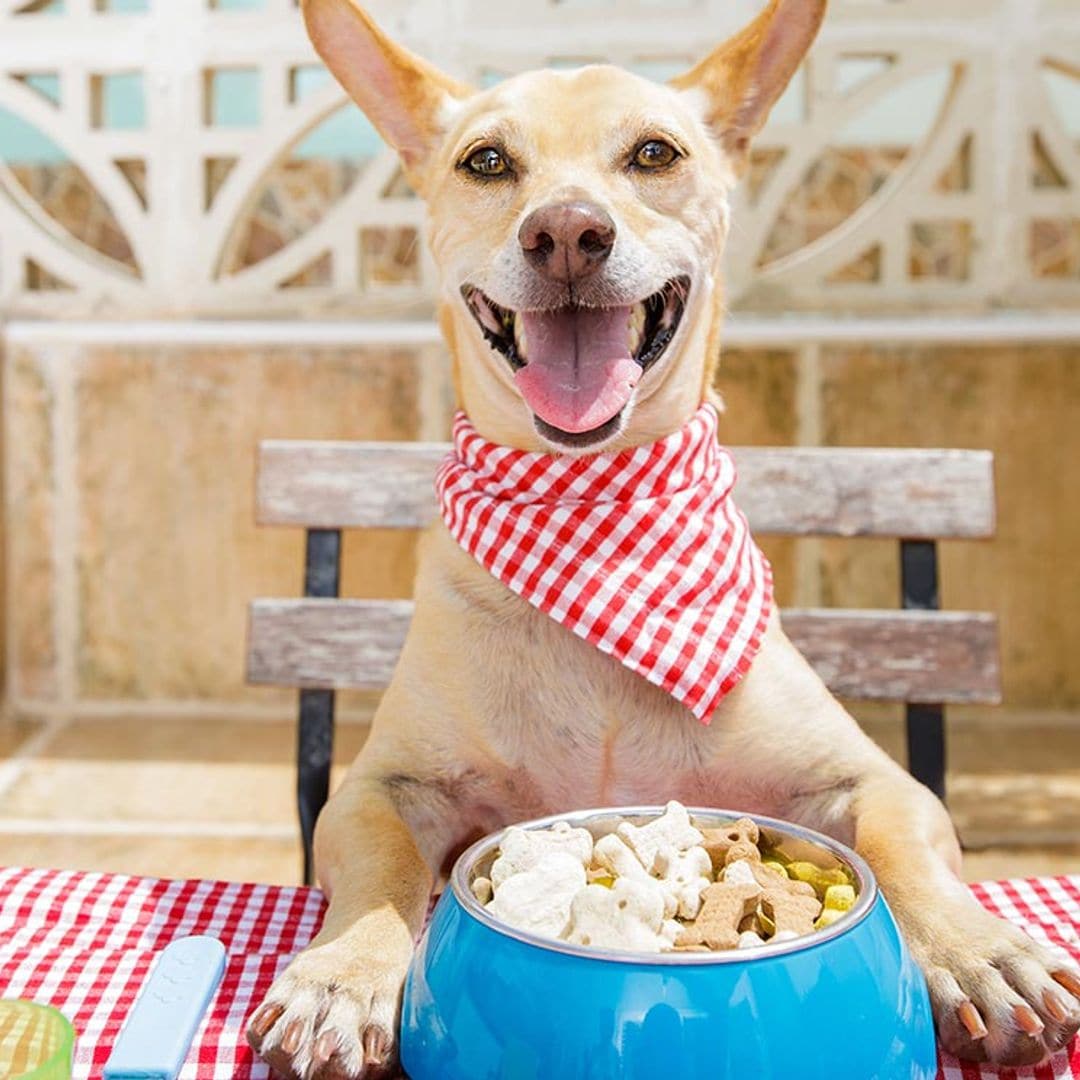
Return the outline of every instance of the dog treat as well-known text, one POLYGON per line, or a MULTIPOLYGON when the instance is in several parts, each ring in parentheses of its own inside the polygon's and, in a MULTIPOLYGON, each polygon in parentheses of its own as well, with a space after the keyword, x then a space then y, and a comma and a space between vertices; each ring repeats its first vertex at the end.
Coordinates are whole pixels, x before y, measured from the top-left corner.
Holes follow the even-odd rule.
POLYGON ((593 851, 593 862, 616 877, 646 879, 651 876, 635 853, 619 835, 611 833, 596 841, 593 851))
POLYGON ((738 938, 737 948, 741 949, 757 947, 765 944, 765 941, 759 934, 752 930, 741 931, 738 938))
POLYGON ((694 919, 700 910, 702 893, 712 884, 711 872, 712 866, 709 856, 703 847, 693 847, 681 852, 672 847, 662 847, 655 856, 655 872, 662 884, 676 901, 678 915, 686 919, 694 919))
POLYGON ((777 838, 765 840, 753 819, 743 818, 726 827, 698 830, 683 805, 670 801, 661 815, 641 827, 625 820, 595 842, 590 831, 561 822, 545 830, 508 829, 486 876, 477 876, 470 884, 473 894, 492 914, 518 928, 584 946, 653 953, 660 951, 699 952, 755 948, 797 939, 831 925, 857 903, 853 877, 846 869, 793 860, 772 846, 777 838))
MULTIPOLYGON (((506 877, 496 885, 494 897, 487 906, 488 910, 512 926, 535 933, 558 937, 566 931, 573 899, 586 886, 585 869, 576 857, 567 851, 550 851, 528 869, 506 877)), ((606 892, 599 886, 588 886, 606 892)))
POLYGON ((738 927, 744 917, 754 910, 763 892, 758 885, 732 884, 720 881, 708 887, 703 893, 701 910, 695 920, 688 924, 678 940, 678 944, 687 945, 706 944, 711 949, 729 949, 737 947, 740 935, 738 927))
POLYGON ((719 873, 728 861, 726 856, 733 844, 752 845, 756 849, 759 839, 759 830, 757 824, 750 818, 741 818, 724 829, 702 829, 704 841, 703 845, 710 857, 715 872, 719 873))
POLYGON ((740 859, 723 868, 719 879, 734 884, 760 884, 749 860, 740 859))
POLYGON ((841 885, 831 885, 825 891, 823 902, 823 908, 844 912, 851 909, 855 905, 856 897, 854 887, 848 884, 841 885))
POLYGON ((615 831, 634 852, 645 869, 652 873, 656 856, 662 847, 672 847, 679 851, 702 844, 703 834, 691 824, 687 809, 675 800, 666 805, 664 814, 644 826, 636 826, 624 821, 615 831))
POLYGON ((841 868, 824 869, 806 861, 790 862, 786 868, 788 876, 793 879, 810 884, 819 898, 823 900, 826 890, 833 885, 845 885, 850 884, 850 879, 841 868))
MULTIPOLYGON (((642 865, 635 853, 617 834, 611 833, 596 842, 593 856, 594 864, 598 864, 606 874, 610 874, 613 881, 622 878, 651 881, 655 879, 642 865)), ((664 882, 665 918, 672 918, 679 909, 680 902, 679 894, 674 886, 664 882)), ((705 885, 711 883, 707 878, 705 885)), ((604 883, 601 878, 597 883, 604 883)))
POLYGON ((578 891, 571 903, 569 929, 565 939, 572 943, 607 948, 654 952, 670 947, 672 943, 662 932, 664 924, 664 897, 658 882, 621 877, 610 890, 590 885, 578 891))
POLYGON ((554 852, 569 854, 580 862, 583 868, 589 865, 593 854, 593 837, 586 829, 572 828, 567 822, 559 822, 547 830, 526 830, 515 826, 507 829, 500 846, 500 854, 492 866, 490 876, 496 892, 506 879, 531 868, 547 855, 554 852))
POLYGON ((486 904, 493 898, 493 886, 490 879, 482 876, 474 878, 470 885, 473 894, 481 904, 486 904))
POLYGON ((786 931, 793 931, 795 935, 810 934, 814 928, 814 923, 821 911, 821 904, 816 897, 793 891, 781 885, 768 887, 761 892, 760 901, 761 914, 773 924, 773 940, 786 931))

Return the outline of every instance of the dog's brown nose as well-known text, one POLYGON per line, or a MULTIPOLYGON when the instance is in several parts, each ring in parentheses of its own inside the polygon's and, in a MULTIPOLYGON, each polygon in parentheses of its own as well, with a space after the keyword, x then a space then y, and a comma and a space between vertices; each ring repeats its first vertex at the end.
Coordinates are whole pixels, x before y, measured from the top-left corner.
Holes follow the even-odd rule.
POLYGON ((595 273, 611 253, 616 238, 616 227, 610 216, 597 205, 582 200, 548 205, 531 212, 519 228, 519 240, 526 259, 543 275, 561 283, 573 283, 595 273))

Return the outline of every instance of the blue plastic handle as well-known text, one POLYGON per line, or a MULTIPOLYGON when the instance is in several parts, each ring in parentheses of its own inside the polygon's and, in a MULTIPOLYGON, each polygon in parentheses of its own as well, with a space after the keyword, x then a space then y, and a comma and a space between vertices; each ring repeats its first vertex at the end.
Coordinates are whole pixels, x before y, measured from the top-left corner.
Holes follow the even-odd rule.
POLYGON ((175 1080, 183 1065, 195 1033, 224 973, 226 952, 220 940, 204 936, 192 936, 174 940, 163 951, 142 989, 122 1029, 104 1070, 104 1080, 175 1080))

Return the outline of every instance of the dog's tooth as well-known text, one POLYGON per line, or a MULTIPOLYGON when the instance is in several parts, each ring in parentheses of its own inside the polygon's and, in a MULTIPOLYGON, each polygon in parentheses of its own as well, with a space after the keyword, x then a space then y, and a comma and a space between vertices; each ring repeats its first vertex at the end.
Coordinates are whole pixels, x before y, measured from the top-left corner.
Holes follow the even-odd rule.
POLYGON ((515 346, 517 352, 520 359, 525 360, 527 353, 527 341, 523 321, 519 313, 515 313, 513 317, 513 330, 515 346))
POLYGON ((473 303, 474 309, 477 313, 483 326, 492 333, 498 335, 504 331, 496 314, 482 294, 475 296, 473 303))
POLYGON ((627 339, 627 346, 631 356, 636 356, 644 336, 645 316, 645 306, 639 303, 633 306, 628 324, 627 339))

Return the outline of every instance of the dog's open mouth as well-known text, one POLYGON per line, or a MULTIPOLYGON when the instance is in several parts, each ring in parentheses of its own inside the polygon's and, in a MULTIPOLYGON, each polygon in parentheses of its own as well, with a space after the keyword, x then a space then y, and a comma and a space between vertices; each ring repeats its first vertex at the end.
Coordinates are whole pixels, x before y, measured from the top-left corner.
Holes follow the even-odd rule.
POLYGON ((466 284, 461 291, 490 345, 509 361, 518 389, 533 412, 541 435, 568 446, 585 446, 600 442, 619 429, 620 417, 645 371, 658 361, 678 329, 690 286, 689 277, 672 279, 657 293, 635 304, 611 307, 576 306, 545 310, 510 310, 497 305, 478 288, 466 284))

